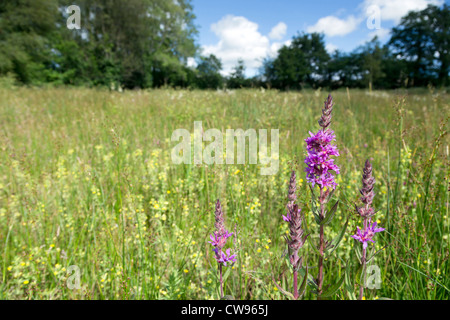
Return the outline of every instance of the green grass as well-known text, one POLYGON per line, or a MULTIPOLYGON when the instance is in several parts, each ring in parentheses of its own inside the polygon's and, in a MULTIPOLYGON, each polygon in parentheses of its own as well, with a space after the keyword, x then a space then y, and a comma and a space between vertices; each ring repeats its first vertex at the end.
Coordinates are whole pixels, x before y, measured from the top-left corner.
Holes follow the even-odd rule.
MULTIPOLYGON (((280 216, 285 213, 288 180, 292 169, 297 170, 299 200, 311 232, 312 243, 317 243, 317 230, 311 210, 311 196, 303 173, 304 141, 309 131, 318 131, 317 122, 327 93, 318 91, 286 92, 251 90, 215 92, 164 90, 113 92, 88 89, 62 88, 2 88, 0 92, 0 299, 218 299, 217 268, 208 239, 214 227, 214 202, 219 197, 224 206, 227 227, 238 234, 229 244, 238 251, 238 260, 225 280, 225 293, 240 299, 286 299, 275 287, 272 277, 291 292, 292 275, 282 254, 286 246, 282 236, 289 228, 280 216), (201 120, 204 128, 280 129, 280 168, 276 176, 259 175, 259 165, 173 165, 171 159, 171 134, 175 129, 184 128, 192 132, 196 120, 201 120), (67 289, 68 267, 77 265, 81 272, 81 289, 67 289)), ((372 260, 381 270, 381 289, 365 290, 365 299, 447 299, 450 295, 449 235, 449 141, 447 135, 450 100, 448 94, 432 91, 416 93, 404 91, 392 92, 343 91, 332 92, 335 103, 332 126, 336 133, 340 156, 337 161, 341 168, 336 195, 341 201, 335 220, 326 230, 325 237, 331 239, 338 234, 348 215, 350 222, 342 244, 325 263, 325 285, 334 285, 349 265, 348 280, 331 299, 350 299, 357 288, 356 276, 358 264, 354 251, 357 244, 350 236, 361 222, 355 214, 353 206, 358 199, 363 164, 366 158, 372 159, 376 181, 375 209, 380 210, 375 217, 387 231, 376 235, 376 250, 387 246, 372 260)), ((313 275, 317 272, 317 255, 309 242, 301 250, 313 275)), ((304 299, 316 299, 309 287, 304 299)))

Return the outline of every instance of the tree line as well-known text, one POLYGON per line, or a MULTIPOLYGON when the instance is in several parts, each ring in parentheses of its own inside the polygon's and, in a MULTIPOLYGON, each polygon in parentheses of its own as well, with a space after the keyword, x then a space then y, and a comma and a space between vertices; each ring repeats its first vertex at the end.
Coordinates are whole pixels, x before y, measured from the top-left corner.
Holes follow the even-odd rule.
POLYGON ((215 55, 204 56, 196 41, 198 31, 195 25, 195 17, 190 0, 167 1, 163 0, 78 0, 77 4, 81 10, 81 29, 67 29, 66 22, 71 13, 66 12, 67 1, 58 0, 8 0, 0 2, 0 76, 11 75, 18 83, 36 85, 47 83, 70 85, 99 86, 133 88, 146 88, 166 86, 205 89, 255 87, 266 87, 286 90, 323 87, 335 88, 346 87, 394 88, 432 85, 437 86, 448 86, 450 69, 450 11, 447 3, 440 7, 432 5, 421 11, 412 11, 403 17, 398 25, 391 30, 390 39, 384 46, 376 37, 349 53, 338 51, 327 53, 323 34, 313 33, 303 33, 295 35, 289 45, 282 46, 274 59, 265 59, 259 75, 246 79, 244 62, 240 59, 228 77, 221 76, 222 63, 215 55), (188 57, 196 57, 196 67, 188 66, 188 57))

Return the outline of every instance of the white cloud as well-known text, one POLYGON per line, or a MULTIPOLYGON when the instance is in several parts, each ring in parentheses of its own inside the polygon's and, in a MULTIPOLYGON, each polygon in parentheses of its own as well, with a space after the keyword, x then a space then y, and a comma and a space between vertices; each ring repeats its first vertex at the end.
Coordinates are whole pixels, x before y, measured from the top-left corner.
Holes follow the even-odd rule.
POLYGON ((190 67, 194 68, 197 67, 197 64, 194 58, 192 57, 188 57, 187 60, 187 66, 190 67))
POLYGON ((405 15, 410 11, 415 11, 422 10, 426 8, 428 4, 432 4, 440 6, 444 3, 444 0, 363 0, 362 7, 364 12, 366 16, 371 14, 367 12, 370 11, 369 7, 374 6, 378 7, 380 11, 380 20, 390 20, 395 23, 399 23, 401 18, 405 15))
POLYGON ((292 40, 287 40, 283 42, 276 42, 272 43, 269 49, 268 56, 271 58, 276 58, 278 54, 278 50, 282 48, 284 46, 290 46, 292 40))
POLYGON ((274 26, 268 36, 270 39, 277 40, 281 40, 284 36, 285 35, 287 30, 287 25, 283 22, 281 22, 274 26))
MULTIPOLYGON (((264 59, 269 56, 275 57, 278 49, 285 43, 273 42, 272 44, 268 36, 262 35, 258 30, 258 24, 251 21, 244 17, 240 16, 227 15, 217 22, 211 25, 211 30, 215 33, 219 40, 217 44, 203 46, 203 55, 213 54, 221 60, 223 68, 222 74, 229 75, 233 68, 237 63, 238 59, 242 59, 246 67, 246 75, 254 75, 261 66, 264 59)), ((285 33, 287 27, 284 23, 280 23, 272 29, 270 34, 278 37, 285 33)))
POLYGON ((330 54, 334 53, 334 51, 338 50, 338 47, 335 45, 331 43, 327 43, 325 47, 326 47, 327 52, 330 54))
POLYGON ((356 29, 361 20, 351 15, 345 19, 341 19, 335 16, 327 16, 319 19, 316 24, 308 27, 306 31, 310 33, 313 32, 325 33, 324 34, 331 37, 336 36, 343 36, 350 33, 356 29))

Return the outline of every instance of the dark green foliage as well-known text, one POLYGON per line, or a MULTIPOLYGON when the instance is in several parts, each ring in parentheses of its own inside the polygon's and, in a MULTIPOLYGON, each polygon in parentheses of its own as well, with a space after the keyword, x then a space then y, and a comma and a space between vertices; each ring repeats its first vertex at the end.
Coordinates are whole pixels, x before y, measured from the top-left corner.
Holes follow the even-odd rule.
POLYGON ((295 36, 289 46, 284 46, 279 50, 277 59, 270 61, 266 61, 266 77, 273 87, 284 89, 300 89, 305 86, 315 87, 321 84, 326 78, 325 69, 326 71, 326 65, 330 58, 325 48, 324 36, 317 33, 305 34, 295 36))
POLYGON ((408 76, 411 80, 410 85, 414 85, 418 86, 432 83, 442 85, 448 84, 450 68, 450 10, 448 5, 444 4, 442 8, 430 5, 424 10, 416 12, 410 12, 403 17, 399 25, 392 30, 392 37, 389 43, 392 48, 394 53, 398 55, 399 59, 406 62, 408 72, 408 76))
POLYGON ((57 8, 57 4, 55 0, 22 0, 18 1, 2 1, 0 4, 0 74, 12 73, 21 82, 26 84, 34 82, 40 83, 49 80, 44 76, 48 73, 43 71, 52 69, 52 62, 49 58, 51 47, 50 49, 48 36, 51 34, 54 28, 55 20, 58 15, 57 8))
POLYGON ((223 83, 223 78, 220 73, 222 66, 221 62, 216 56, 211 54, 207 57, 201 57, 200 62, 196 69, 197 73, 197 77, 196 82, 197 86, 202 89, 216 89, 222 87, 223 83))
POLYGON ((227 82, 227 87, 233 89, 239 88, 248 87, 250 83, 245 77, 245 65, 243 60, 239 59, 236 66, 234 67, 232 72, 227 82))

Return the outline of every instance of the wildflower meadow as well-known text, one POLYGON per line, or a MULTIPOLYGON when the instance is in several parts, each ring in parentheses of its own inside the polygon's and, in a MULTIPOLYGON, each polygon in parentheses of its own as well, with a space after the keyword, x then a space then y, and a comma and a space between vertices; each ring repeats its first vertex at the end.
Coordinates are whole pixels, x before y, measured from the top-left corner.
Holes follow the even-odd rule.
MULTIPOLYGON (((448 128, 450 97, 446 91, 428 88, 383 91, 358 89, 284 91, 261 89, 216 90, 155 89, 115 91, 104 89, 0 86, 0 299, 205 300, 233 299, 240 300, 305 300, 448 299, 450 295, 449 145, 448 128), (229 163, 174 163, 172 133, 183 128, 193 135, 195 121, 202 121, 203 130, 214 129, 225 134, 227 129, 278 130, 279 148, 276 153, 261 149, 262 136, 256 136, 258 154, 263 153, 279 165, 273 174, 260 174, 267 161, 250 162, 251 139, 246 137, 245 161, 229 163)), ((267 134, 267 148, 273 151, 274 135, 267 134)), ((205 154, 211 142, 201 141, 199 145, 205 154)))

